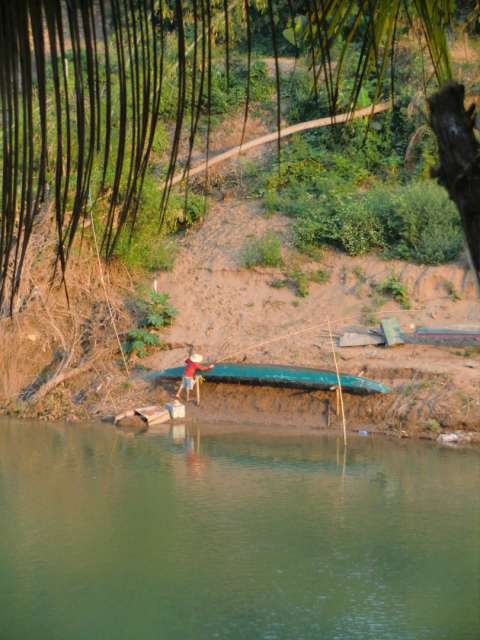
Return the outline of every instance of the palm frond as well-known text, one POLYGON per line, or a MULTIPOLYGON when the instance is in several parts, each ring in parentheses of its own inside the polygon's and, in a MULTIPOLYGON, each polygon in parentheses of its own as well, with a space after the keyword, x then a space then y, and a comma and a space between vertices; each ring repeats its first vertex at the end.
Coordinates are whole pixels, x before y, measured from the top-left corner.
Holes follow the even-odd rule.
MULTIPOLYGON (((167 54, 175 47, 176 107, 168 161, 159 180, 166 185, 158 206, 160 224, 164 216, 184 135, 187 141, 186 175, 188 171, 202 116, 206 110, 206 151, 208 164, 212 86, 213 46, 224 46, 227 86, 230 82, 232 43, 242 37, 247 46, 246 100, 242 136, 243 143, 250 101, 252 36, 252 12, 262 5, 269 20, 277 91, 277 129, 280 133, 280 74, 278 62, 278 21, 283 7, 279 0, 267 0, 263 3, 246 0, 23 0, 0 0, 0 310, 12 310, 36 223, 53 209, 56 233, 56 263, 65 275, 71 250, 95 204, 102 200, 108 204, 101 222, 101 248, 106 257, 112 255, 123 228, 133 229, 139 212, 140 197, 161 122, 162 101, 166 100, 167 54)), ((338 112, 343 65, 353 45, 357 52, 357 71, 348 107, 353 110, 366 77, 376 77, 375 101, 381 97, 382 82, 396 36, 398 23, 407 4, 402 0, 287 0, 288 21, 293 25, 300 15, 305 25, 314 86, 326 85, 332 113, 338 112)), ((411 3, 420 21, 439 82, 451 76, 445 32, 454 8, 453 0, 415 0, 411 3)))

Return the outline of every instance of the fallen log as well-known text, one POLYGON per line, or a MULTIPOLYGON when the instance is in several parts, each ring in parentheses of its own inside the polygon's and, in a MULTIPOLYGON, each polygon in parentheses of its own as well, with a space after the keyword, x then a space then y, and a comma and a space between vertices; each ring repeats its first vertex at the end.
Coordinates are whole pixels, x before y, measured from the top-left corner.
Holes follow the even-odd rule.
POLYGON ((89 370, 99 358, 104 356, 111 352, 111 348, 100 350, 89 359, 80 363, 77 367, 67 370, 63 370, 49 379, 28 396, 28 400, 38 401, 44 397, 60 384, 68 380, 70 380, 89 370))
POLYGON ((344 123, 352 119, 369 116, 388 110, 392 105, 391 101, 386 101, 375 105, 371 105, 365 108, 336 115, 329 116, 300 123, 287 127, 275 131, 238 146, 212 157, 208 161, 203 161, 199 164, 188 171, 185 169, 172 178, 170 185, 172 186, 181 182, 187 177, 190 178, 201 173, 206 171, 216 164, 223 162, 261 145, 276 141, 280 138, 283 138, 299 132, 321 127, 344 123))

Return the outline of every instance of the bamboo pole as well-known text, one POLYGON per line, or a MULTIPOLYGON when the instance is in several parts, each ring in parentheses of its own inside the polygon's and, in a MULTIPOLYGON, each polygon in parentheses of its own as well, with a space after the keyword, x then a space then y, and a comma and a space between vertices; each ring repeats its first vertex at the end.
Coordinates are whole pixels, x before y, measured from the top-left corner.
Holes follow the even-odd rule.
POLYGON ((270 142, 274 142, 281 138, 291 135, 295 133, 315 128, 343 123, 355 118, 366 117, 388 110, 392 104, 390 100, 382 103, 374 104, 362 109, 312 120, 287 127, 262 136, 249 142, 232 148, 211 158, 207 161, 203 161, 196 166, 192 168, 187 172, 184 169, 174 177, 171 182, 171 187, 184 180, 187 176, 190 178, 205 171, 215 165, 231 158, 239 155, 253 148, 270 142))
MULTIPOLYGON (((321 327, 328 326, 329 321, 324 321, 293 332, 289 332, 265 341, 258 342, 242 348, 219 358, 213 358, 214 362, 219 363, 223 362, 236 356, 244 355, 245 353, 273 343, 277 342, 299 335, 309 332, 314 330, 318 332, 321 327)), ((359 313, 337 318, 334 321, 335 324, 354 320, 358 320, 359 313)), ((421 311, 421 308, 413 308, 406 310, 385 311, 382 315, 393 314, 397 315, 403 313, 410 313, 414 311, 421 311)))
POLYGON ((347 448, 347 443, 346 424, 343 399, 342 388, 337 360, 334 345, 333 337, 329 318, 327 318, 328 328, 329 332, 333 358, 335 366, 336 373, 338 386, 337 387, 337 391, 339 395, 342 420, 343 432, 344 447, 347 448))
POLYGON ((127 377, 130 374, 124 351, 119 335, 115 321, 113 312, 105 281, 97 238, 92 210, 90 210, 91 225, 93 234, 94 244, 98 266, 100 279, 111 321, 117 342, 119 347, 127 377))

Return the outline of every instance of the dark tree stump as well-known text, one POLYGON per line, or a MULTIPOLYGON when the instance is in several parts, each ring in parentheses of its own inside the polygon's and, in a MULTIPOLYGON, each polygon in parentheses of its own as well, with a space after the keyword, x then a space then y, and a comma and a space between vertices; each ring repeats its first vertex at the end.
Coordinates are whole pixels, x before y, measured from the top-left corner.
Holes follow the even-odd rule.
POLYGON ((430 116, 430 123, 437 139, 440 161, 440 165, 432 171, 432 177, 437 178, 439 183, 447 189, 450 197, 455 203, 460 213, 470 257, 478 284, 480 284, 480 146, 474 134, 475 105, 465 111, 464 102, 465 90, 463 85, 450 80, 436 93, 429 98, 430 116))

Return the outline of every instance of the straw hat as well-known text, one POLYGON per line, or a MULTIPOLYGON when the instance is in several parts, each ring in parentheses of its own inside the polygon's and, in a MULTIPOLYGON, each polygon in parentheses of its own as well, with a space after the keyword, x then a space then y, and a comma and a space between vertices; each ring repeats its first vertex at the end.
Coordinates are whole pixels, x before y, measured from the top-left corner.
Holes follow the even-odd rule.
POLYGON ((203 360, 203 356, 199 354, 193 354, 190 356, 190 360, 195 363, 201 363, 203 360))

